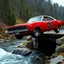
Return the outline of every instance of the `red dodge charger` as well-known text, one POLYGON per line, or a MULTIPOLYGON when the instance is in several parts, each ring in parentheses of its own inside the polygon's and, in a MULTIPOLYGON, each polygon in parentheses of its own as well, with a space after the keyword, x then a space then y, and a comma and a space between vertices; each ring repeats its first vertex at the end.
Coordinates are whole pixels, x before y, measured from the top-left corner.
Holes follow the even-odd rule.
POLYGON ((42 16, 38 16, 30 18, 27 23, 21 24, 17 24, 13 26, 10 26, 6 27, 6 31, 5 32, 9 34, 14 34, 17 39, 21 39, 24 35, 31 35, 36 38, 37 37, 39 37, 43 32, 53 30, 57 33, 60 31, 60 27, 64 25, 64 22, 60 20, 56 20, 56 19, 50 16, 44 15, 40 15, 42 16))

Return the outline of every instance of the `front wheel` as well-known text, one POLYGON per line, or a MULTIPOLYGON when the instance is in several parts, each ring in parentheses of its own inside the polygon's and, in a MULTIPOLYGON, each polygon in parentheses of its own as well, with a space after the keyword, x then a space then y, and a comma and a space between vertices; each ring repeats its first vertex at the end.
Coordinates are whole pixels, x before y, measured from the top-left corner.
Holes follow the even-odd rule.
POLYGON ((40 36, 41 33, 39 29, 34 29, 33 34, 32 36, 36 38, 40 36))
POLYGON ((54 31, 57 33, 61 32, 60 31, 60 26, 58 26, 54 31))
POLYGON ((16 35, 14 36, 18 39, 22 39, 23 37, 23 35, 16 35))

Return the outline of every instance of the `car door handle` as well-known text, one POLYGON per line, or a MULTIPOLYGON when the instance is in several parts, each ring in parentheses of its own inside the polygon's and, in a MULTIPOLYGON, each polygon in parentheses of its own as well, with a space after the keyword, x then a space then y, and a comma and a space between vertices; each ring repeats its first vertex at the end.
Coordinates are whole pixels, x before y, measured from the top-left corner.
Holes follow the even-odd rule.
POLYGON ((48 28, 52 27, 50 26, 50 22, 47 22, 48 26, 48 28))

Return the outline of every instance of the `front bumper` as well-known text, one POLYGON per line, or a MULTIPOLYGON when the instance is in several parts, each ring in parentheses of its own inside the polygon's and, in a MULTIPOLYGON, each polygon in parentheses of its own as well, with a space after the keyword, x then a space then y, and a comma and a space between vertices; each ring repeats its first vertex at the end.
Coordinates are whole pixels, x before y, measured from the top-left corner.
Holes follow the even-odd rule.
POLYGON ((10 31, 6 30, 5 33, 12 34, 20 34, 22 32, 27 32, 29 30, 25 29, 22 29, 24 30, 16 30, 10 31))
POLYGON ((27 32, 28 30, 26 26, 24 25, 22 26, 14 26, 10 28, 9 27, 7 28, 6 29, 5 33, 12 34, 19 34, 23 32, 27 32))

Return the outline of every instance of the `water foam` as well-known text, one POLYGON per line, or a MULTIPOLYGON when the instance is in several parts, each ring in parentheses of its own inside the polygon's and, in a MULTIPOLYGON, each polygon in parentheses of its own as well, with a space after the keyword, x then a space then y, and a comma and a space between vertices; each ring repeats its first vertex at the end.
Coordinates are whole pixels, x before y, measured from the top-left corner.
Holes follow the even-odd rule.
POLYGON ((28 62, 30 62, 29 58, 28 60, 24 57, 21 55, 17 55, 10 53, 12 52, 7 52, 3 49, 0 48, 0 64, 31 64, 28 62))

